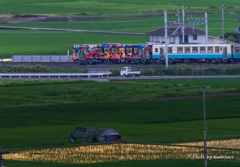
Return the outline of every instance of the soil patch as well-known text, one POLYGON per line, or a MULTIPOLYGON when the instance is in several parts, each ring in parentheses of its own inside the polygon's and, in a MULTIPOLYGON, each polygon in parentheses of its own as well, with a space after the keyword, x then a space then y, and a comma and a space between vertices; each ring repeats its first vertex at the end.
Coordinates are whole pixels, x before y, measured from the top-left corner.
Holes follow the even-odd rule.
POLYGON ((60 22, 77 21, 94 20, 104 19, 104 17, 50 17, 46 15, 47 16, 43 15, 16 15, 12 18, 18 19, 20 20, 13 20, 6 22, 9 23, 24 23, 41 22, 60 22))

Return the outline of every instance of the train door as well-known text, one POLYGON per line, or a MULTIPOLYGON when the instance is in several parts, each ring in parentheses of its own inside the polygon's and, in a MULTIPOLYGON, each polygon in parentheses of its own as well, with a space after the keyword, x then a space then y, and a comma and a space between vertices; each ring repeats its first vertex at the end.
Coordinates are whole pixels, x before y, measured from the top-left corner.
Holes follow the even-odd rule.
POLYGON ((160 58, 164 58, 164 48, 160 48, 160 58))
POLYGON ((227 47, 222 47, 222 50, 223 58, 227 58, 227 47))
POLYGON ((240 58, 240 46, 237 46, 236 49, 236 58, 240 58))

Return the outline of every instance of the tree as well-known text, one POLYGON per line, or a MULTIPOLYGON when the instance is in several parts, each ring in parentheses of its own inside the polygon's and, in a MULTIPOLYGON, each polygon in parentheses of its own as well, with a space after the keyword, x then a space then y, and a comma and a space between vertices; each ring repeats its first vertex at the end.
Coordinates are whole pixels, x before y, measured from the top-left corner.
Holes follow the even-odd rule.
POLYGON ((232 36, 228 36, 230 37, 226 38, 226 40, 230 41, 235 42, 238 40, 232 36))

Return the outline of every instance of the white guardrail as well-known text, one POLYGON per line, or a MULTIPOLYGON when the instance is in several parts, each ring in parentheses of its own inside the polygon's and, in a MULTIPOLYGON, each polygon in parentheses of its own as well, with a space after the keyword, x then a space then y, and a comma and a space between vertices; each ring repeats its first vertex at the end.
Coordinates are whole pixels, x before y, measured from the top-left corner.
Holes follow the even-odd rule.
POLYGON ((4 79, 7 78, 13 79, 18 78, 72 78, 89 77, 87 78, 94 77, 101 77, 105 76, 109 77, 107 76, 113 73, 109 72, 105 72, 103 73, 0 73, 0 78, 4 79))

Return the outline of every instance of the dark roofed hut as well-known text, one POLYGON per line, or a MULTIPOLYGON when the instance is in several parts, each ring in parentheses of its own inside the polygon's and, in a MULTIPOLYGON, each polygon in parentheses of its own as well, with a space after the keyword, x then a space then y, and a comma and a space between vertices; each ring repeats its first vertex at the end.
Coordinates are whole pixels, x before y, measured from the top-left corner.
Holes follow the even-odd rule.
POLYGON ((74 129, 70 136, 70 141, 73 143, 87 143, 85 142, 93 143, 104 142, 117 141, 121 140, 121 135, 116 130, 112 129, 105 128, 87 127, 86 127, 81 126, 75 129, 74 129))

